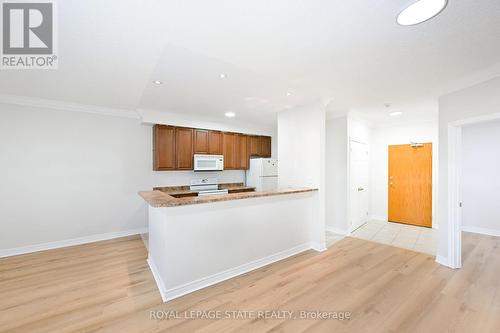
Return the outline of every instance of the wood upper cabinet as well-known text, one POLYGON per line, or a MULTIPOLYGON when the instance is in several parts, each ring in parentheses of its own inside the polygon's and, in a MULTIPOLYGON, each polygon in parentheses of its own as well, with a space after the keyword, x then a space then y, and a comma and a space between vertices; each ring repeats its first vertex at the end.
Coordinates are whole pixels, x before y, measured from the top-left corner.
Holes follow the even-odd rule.
POLYGON ((271 157, 271 137, 217 131, 200 129, 188 128, 157 124, 153 128, 153 141, 154 156, 153 167, 155 171, 170 170, 193 170, 193 154, 200 154, 224 155, 224 169, 235 170, 245 170, 249 168, 249 160, 250 156, 259 157, 271 157))
POLYGON ((194 153, 197 154, 208 154, 209 152, 209 131, 207 130, 203 130, 197 129, 195 130, 194 131, 194 153))
POLYGON ((250 136, 249 139, 249 155, 255 157, 267 157, 265 158, 271 157, 271 137, 267 136, 250 136))
POLYGON ((237 135, 236 146, 236 159, 237 161, 236 168, 239 169, 245 170, 249 168, 249 149, 248 151, 249 145, 249 136, 243 134, 239 134, 237 135))
POLYGON ((258 136, 249 136, 249 155, 252 156, 260 156, 261 152, 261 144, 260 137, 258 136))
POLYGON ((208 131, 208 154, 221 155, 223 154, 223 133, 219 131, 208 131))
POLYGON ((267 136, 264 136, 260 137, 260 156, 266 158, 270 158, 271 156, 271 137, 267 136))
POLYGON ((163 125, 155 125, 153 128, 153 140, 154 170, 158 171, 165 170, 176 170, 175 135, 175 127, 163 125))
POLYGON ((237 134, 233 133, 223 133, 223 145, 224 165, 224 169, 236 169, 237 165, 236 142, 237 134))
POLYGON ((179 170, 189 170, 193 169, 193 151, 194 145, 193 141, 194 135, 194 130, 191 128, 179 128, 179 127, 175 129, 175 136, 176 158, 176 168, 179 170))

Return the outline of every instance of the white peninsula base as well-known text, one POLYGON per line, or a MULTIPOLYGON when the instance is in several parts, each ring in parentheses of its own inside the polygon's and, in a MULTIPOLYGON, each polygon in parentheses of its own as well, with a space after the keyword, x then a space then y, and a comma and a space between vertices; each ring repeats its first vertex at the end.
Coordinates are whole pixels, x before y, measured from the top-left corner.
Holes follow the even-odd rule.
POLYGON ((170 300, 310 249, 321 251, 325 249, 324 228, 316 224, 318 192, 310 192, 224 201, 173 207, 149 207, 149 256, 148 261, 164 302, 170 300))

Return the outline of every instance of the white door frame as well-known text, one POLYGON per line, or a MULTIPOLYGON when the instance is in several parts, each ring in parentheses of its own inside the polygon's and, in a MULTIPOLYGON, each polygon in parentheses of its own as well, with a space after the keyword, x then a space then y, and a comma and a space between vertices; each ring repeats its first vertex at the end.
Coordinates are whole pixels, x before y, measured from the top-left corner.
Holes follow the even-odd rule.
POLYGON ((442 263, 452 268, 462 268, 462 211, 461 207, 462 195, 462 129, 463 126, 496 120, 500 119, 500 113, 495 113, 489 115, 465 119, 452 122, 448 124, 448 209, 448 231, 447 235, 448 247, 448 259, 446 263, 442 263))
POLYGON ((462 125, 450 124, 448 126, 448 212, 448 233, 447 237, 448 243, 448 266, 452 268, 460 268, 462 265, 461 260, 462 240, 461 227, 462 223, 461 218, 461 168, 462 160, 461 156, 462 144, 462 125))

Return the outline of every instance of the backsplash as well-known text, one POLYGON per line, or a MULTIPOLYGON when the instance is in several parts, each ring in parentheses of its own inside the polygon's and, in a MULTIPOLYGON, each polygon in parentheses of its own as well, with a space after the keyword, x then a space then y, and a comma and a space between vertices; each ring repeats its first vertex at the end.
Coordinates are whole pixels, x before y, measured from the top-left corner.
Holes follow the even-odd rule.
POLYGON ((219 183, 245 183, 245 171, 241 170, 226 170, 219 172, 205 172, 183 171, 156 172, 152 172, 152 182, 154 187, 177 186, 182 186, 189 185, 192 179, 203 178, 218 178, 219 183))

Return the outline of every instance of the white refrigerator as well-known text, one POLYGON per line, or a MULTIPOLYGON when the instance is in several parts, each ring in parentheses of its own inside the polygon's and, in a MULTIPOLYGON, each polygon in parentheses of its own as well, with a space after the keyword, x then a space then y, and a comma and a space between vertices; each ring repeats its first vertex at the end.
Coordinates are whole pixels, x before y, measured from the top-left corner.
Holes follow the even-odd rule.
POLYGON ((256 187, 256 191, 265 191, 276 190, 278 187, 278 162, 276 159, 262 158, 254 158, 250 160, 250 165, 249 169, 246 173, 246 186, 256 187))

